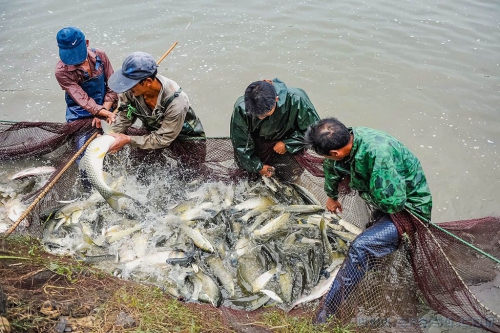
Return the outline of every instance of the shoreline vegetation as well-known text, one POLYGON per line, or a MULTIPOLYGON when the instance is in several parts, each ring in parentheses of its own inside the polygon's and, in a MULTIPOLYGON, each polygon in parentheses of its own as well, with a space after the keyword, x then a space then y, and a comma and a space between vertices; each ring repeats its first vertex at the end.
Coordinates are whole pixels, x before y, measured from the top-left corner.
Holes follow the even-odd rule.
POLYGON ((0 332, 8 332, 7 325, 10 326, 10 332, 110 332, 236 332, 231 326, 235 320, 241 319, 239 326, 248 326, 248 332, 254 331, 252 325, 257 331, 288 332, 325 332, 350 333, 349 328, 312 324, 314 308, 306 307, 289 314, 277 309, 243 313, 218 309, 205 304, 189 303, 173 298, 156 286, 127 281, 110 275, 88 264, 78 261, 71 257, 58 257, 44 252, 38 240, 32 237, 14 235, 0 240, 0 304, 6 304, 6 313, 0 313, 9 323, 0 328, 0 332))

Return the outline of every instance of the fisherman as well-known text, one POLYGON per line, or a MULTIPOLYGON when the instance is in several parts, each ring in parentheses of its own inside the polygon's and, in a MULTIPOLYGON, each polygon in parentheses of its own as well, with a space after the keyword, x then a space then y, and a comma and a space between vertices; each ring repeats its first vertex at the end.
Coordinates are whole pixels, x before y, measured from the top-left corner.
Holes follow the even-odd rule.
POLYGON ((204 138, 205 134, 201 122, 192 109, 187 95, 176 82, 157 73, 157 64, 150 54, 142 52, 133 52, 126 57, 122 65, 121 71, 115 72, 111 77, 109 83, 112 90, 119 93, 119 111, 112 128, 116 133, 112 135, 117 139, 108 151, 113 152, 118 151, 128 144, 141 149, 155 149, 168 147, 179 135, 204 138), (149 132, 145 135, 136 136, 123 134, 137 119, 141 120, 143 126, 149 132))
POLYGON ((249 172, 269 177, 274 174, 274 167, 269 165, 275 155, 294 154, 303 150, 304 146, 303 142, 304 134, 309 126, 320 119, 312 103, 303 89, 288 87, 276 77, 274 80, 262 80, 251 83, 246 89, 244 96, 239 97, 235 103, 230 126, 230 135, 238 164, 249 172), (274 144, 271 158, 264 156, 266 152, 259 146, 265 142, 274 144))
MULTIPOLYGON (((60 59, 56 65, 55 76, 61 88, 65 91, 66 111, 66 122, 71 122, 81 119, 92 118, 92 125, 97 127, 101 124, 97 117, 106 119, 108 123, 114 122, 115 116, 111 111, 118 101, 118 95, 108 87, 108 80, 113 73, 113 68, 109 59, 104 51, 89 47, 89 42, 81 30, 75 27, 65 27, 58 32, 56 37, 59 49, 59 55, 60 59)), ((76 149, 80 149, 94 132, 89 131, 75 137, 76 149)), ((90 188, 84 172, 82 172, 82 181, 85 188, 90 188)), ((76 158, 78 163, 83 155, 76 158)))
POLYGON ((325 322, 328 317, 334 315, 339 310, 339 306, 348 296, 367 271, 372 268, 373 259, 383 257, 397 250, 400 242, 398 231, 390 215, 406 210, 426 223, 431 221, 432 197, 419 160, 400 142, 388 134, 378 130, 364 127, 356 127, 348 128, 336 118, 327 118, 311 126, 305 136, 305 141, 317 153, 325 157, 324 163, 325 181, 324 186, 327 197, 326 208, 331 212, 342 212, 342 206, 338 200, 338 186, 343 177, 350 176, 350 188, 358 191, 363 199, 381 213, 374 224, 361 233, 350 246, 345 262, 334 280, 316 320, 317 323, 325 322))

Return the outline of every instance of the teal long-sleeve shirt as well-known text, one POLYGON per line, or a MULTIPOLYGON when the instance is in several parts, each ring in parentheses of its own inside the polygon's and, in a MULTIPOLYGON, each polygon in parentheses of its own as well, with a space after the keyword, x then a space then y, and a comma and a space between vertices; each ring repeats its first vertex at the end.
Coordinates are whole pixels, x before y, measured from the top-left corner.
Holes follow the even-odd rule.
POLYGON ((239 97, 235 103, 230 125, 230 135, 236 156, 243 167, 250 172, 258 172, 263 168, 263 164, 256 150, 255 140, 272 141, 279 140, 284 142, 288 153, 294 154, 304 148, 303 139, 308 126, 316 122, 320 119, 312 103, 303 89, 288 87, 276 77, 273 82, 278 98, 277 105, 275 111, 272 115, 261 120, 256 117, 251 117, 246 114, 245 108, 244 97, 239 97))
POLYGON ((325 180, 325 191, 330 198, 338 200, 338 184, 344 176, 350 175, 350 187, 358 191, 361 197, 376 208, 388 214, 399 212, 405 208, 418 217, 426 221, 431 221, 432 197, 419 160, 400 142, 385 132, 365 127, 355 127, 351 129, 354 138, 353 145, 350 155, 341 161, 336 161, 326 158, 324 162, 325 180))

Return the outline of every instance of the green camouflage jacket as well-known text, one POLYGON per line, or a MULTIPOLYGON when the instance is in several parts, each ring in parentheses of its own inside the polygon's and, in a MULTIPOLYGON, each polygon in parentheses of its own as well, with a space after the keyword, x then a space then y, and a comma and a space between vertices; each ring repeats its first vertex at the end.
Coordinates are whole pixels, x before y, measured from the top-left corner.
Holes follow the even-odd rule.
POLYGON ((277 93, 278 99, 276 109, 272 115, 261 120, 256 117, 251 117, 246 114, 245 108, 244 97, 239 97, 235 103, 230 125, 230 135, 236 156, 243 167, 250 172, 257 172, 261 170, 263 165, 255 149, 255 140, 271 141, 280 140, 284 142, 288 153, 294 154, 304 148, 303 139, 308 126, 316 122, 320 119, 313 105, 307 95, 302 89, 296 88, 288 87, 276 77, 273 81, 277 93))
POLYGON ((431 194, 419 160, 401 142, 384 132, 364 127, 355 127, 351 129, 354 137, 353 145, 350 155, 342 161, 336 161, 326 158, 324 162, 325 180, 325 191, 330 198, 338 200, 338 184, 344 176, 350 175, 350 188, 357 190, 362 198, 375 207, 386 213, 395 213, 401 211, 405 208, 418 217, 429 222, 431 218, 432 200, 431 194))
POLYGON ((161 82, 162 87, 155 108, 151 111, 145 102, 142 96, 135 97, 131 91, 119 94, 119 105, 120 111, 117 113, 116 120, 112 125, 112 129, 118 133, 124 133, 128 127, 132 126, 137 119, 141 120, 142 124, 149 132, 146 136, 130 136, 131 140, 131 146, 143 149, 155 149, 168 147, 179 135, 195 137, 204 137, 205 135, 201 122, 192 109, 187 95, 176 82, 161 75, 157 75, 157 79, 161 82))

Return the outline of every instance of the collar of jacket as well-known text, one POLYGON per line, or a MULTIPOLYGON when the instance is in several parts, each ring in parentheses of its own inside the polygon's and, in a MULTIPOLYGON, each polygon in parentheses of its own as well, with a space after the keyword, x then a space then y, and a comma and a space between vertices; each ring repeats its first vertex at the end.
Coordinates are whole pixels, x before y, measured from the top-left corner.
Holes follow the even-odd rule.
POLYGON ((354 156, 355 156, 359 147, 359 143, 355 134, 355 129, 351 127, 348 127, 349 132, 352 136, 353 134, 353 144, 348 158, 343 161, 349 163, 350 163, 354 160, 354 156))
POLYGON ((278 97, 277 105, 277 109, 283 106, 286 100, 287 92, 287 87, 284 82, 277 78, 276 78, 272 80, 278 97))

